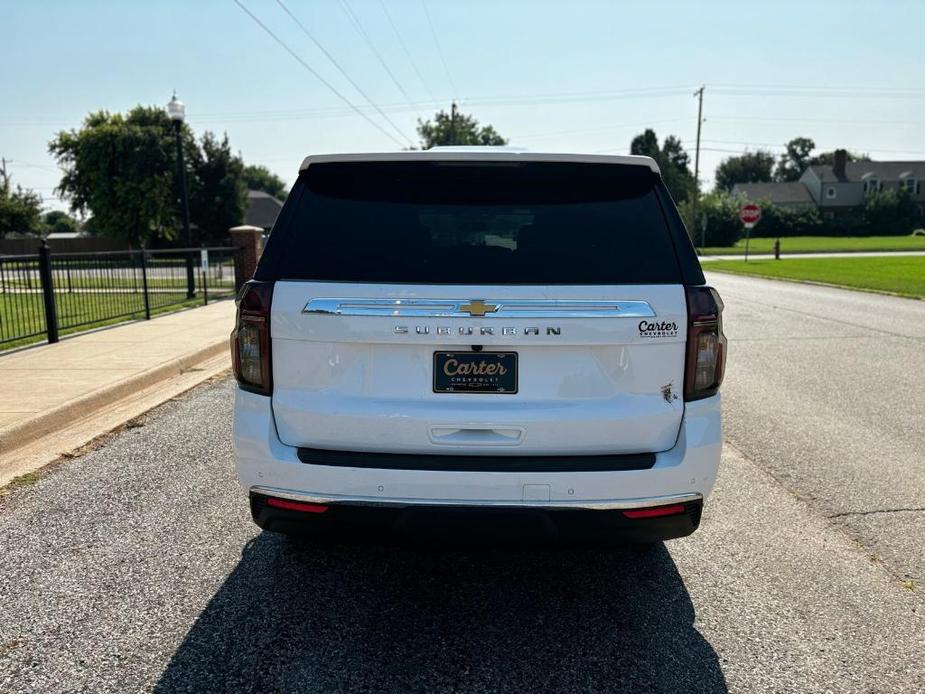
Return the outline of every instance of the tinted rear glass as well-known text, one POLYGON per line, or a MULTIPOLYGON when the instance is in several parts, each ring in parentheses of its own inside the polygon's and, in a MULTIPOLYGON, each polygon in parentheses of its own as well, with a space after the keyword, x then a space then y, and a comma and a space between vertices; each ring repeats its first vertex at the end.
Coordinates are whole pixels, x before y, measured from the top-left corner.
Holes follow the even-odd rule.
POLYGON ((289 201, 295 207, 283 216, 271 236, 258 273, 267 279, 284 279, 397 283, 484 284, 601 284, 678 283, 681 279, 671 235, 655 189, 659 179, 646 167, 571 163, 377 162, 312 164, 301 177, 289 201))

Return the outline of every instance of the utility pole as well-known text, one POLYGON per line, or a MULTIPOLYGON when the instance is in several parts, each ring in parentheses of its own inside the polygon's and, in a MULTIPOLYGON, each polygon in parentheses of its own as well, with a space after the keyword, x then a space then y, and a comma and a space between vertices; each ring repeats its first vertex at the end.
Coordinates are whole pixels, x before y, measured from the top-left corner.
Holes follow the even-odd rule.
POLYGON ((6 168, 6 158, 0 158, 0 178, 2 178, 2 187, 4 188, 7 186, 8 182, 6 168))
POLYGON ((695 184, 698 194, 699 192, 699 164, 700 150, 702 118, 703 97, 704 91, 704 86, 702 86, 692 94, 697 97, 699 101, 698 106, 698 116, 696 142, 695 159, 695 184))
MULTIPOLYGON (((702 114, 704 87, 703 85, 692 94, 698 98, 698 115, 695 156, 695 170, 694 175, 695 181, 694 202, 693 209, 694 213, 692 223, 697 225, 698 219, 700 190, 699 187, 699 165, 701 134, 701 128, 703 120, 702 114)), ((705 247, 705 225, 702 225, 701 242, 701 248, 705 247)))
POLYGON ((451 117, 450 140, 450 145, 457 145, 456 126, 457 106, 454 100, 451 104, 451 117))

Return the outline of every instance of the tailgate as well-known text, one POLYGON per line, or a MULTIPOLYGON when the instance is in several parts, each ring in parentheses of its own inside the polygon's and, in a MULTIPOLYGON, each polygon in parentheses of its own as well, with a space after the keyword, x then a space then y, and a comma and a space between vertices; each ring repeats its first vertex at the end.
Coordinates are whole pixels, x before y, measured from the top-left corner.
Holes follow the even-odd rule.
POLYGON ((363 451, 499 455, 657 452, 673 448, 682 419, 686 305, 682 285, 556 286, 388 285, 278 280, 274 292, 271 321, 273 378, 273 410, 280 439, 291 446, 363 451), (505 379, 516 379, 516 388, 498 388, 496 392, 446 391, 444 380, 435 384, 435 367, 459 372, 459 364, 473 362, 483 373, 492 371, 492 352, 504 352, 505 379), (473 346, 483 351, 473 359, 473 346))

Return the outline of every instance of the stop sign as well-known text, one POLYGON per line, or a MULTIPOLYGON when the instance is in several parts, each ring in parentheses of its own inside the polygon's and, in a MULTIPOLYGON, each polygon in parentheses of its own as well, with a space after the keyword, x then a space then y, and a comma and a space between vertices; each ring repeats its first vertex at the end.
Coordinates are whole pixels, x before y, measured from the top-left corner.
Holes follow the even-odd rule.
POLYGON ((740 209, 739 216, 741 221, 747 226, 753 226, 761 219, 761 208, 756 204, 750 203, 745 205, 740 209))

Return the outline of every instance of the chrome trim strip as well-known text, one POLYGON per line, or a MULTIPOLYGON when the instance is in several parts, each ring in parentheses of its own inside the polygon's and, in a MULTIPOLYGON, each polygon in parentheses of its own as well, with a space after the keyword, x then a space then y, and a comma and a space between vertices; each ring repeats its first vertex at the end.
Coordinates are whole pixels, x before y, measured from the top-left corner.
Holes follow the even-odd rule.
POLYGON ((485 301, 489 311, 482 315, 474 314, 461 309, 477 300, 435 299, 388 299, 332 298, 322 297, 309 300, 301 312, 306 314, 392 317, 451 318, 574 318, 655 317, 656 313, 648 302, 641 300, 612 301, 600 300, 513 300, 485 301))
POLYGON ((624 499, 541 501, 508 501, 486 500, 397 498, 386 498, 321 494, 262 486, 251 486, 250 491, 259 494, 309 503, 332 505, 342 504, 349 505, 391 507, 426 506, 453 507, 484 507, 533 508, 595 510, 614 510, 642 508, 702 500, 703 496, 698 493, 692 493, 630 499, 624 499))

